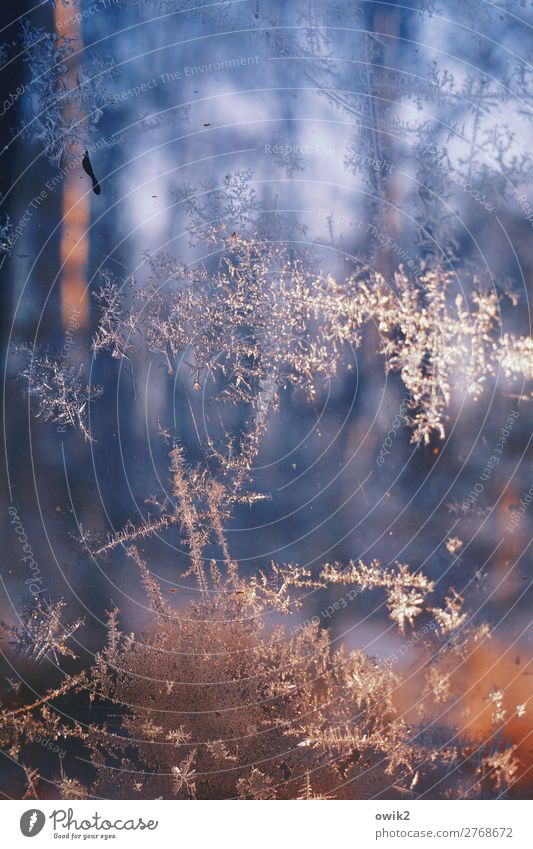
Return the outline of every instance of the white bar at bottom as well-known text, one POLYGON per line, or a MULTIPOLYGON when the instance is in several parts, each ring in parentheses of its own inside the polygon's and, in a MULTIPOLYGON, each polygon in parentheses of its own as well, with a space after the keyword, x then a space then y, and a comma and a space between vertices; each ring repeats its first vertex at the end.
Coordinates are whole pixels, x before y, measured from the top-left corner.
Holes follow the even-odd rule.
POLYGON ((320 849, 367 849, 371 847, 404 847, 426 849, 442 847, 498 847, 512 849, 531 849, 533 845, 533 804, 529 801, 423 801, 402 803, 381 801, 196 801, 51 801, 30 800, 26 801, 4 801, 1 808, 3 845, 7 848, 32 845, 40 847, 80 844, 132 847, 163 847, 172 846, 227 847, 233 849, 275 849, 316 847, 320 849))

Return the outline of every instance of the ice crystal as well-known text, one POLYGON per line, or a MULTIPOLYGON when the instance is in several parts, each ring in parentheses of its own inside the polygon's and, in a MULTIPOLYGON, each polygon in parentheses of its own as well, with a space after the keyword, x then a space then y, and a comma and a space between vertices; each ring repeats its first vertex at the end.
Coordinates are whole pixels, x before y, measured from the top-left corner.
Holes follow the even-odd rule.
POLYGON ((36 661, 40 661, 49 654, 57 663, 60 656, 76 658, 76 655, 67 643, 83 623, 83 619, 77 619, 68 625, 62 623, 62 613, 66 603, 62 601, 47 604, 38 598, 32 607, 27 609, 23 616, 23 625, 16 627, 3 625, 4 629, 15 642, 18 650, 36 661))
MULTIPOLYGON (((494 120, 510 107, 527 120, 532 118, 531 71, 513 49, 523 38, 515 17, 510 23, 504 51, 498 33, 500 11, 513 9, 507 2, 485 10, 488 37, 477 35, 472 4, 451 2, 449 16, 468 26, 470 56, 459 38, 455 68, 447 53, 405 48, 397 68, 392 38, 368 4, 315 0, 283 9, 290 26, 279 26, 280 3, 266 1, 243 10, 273 57, 303 58, 305 80, 352 129, 341 158, 364 186, 360 212, 367 232, 346 274, 324 270, 320 246, 302 251, 290 234, 308 235, 308 226, 261 203, 251 170, 227 174, 219 184, 185 185, 175 191, 176 205, 187 212, 191 247, 208 247, 204 264, 185 262, 165 253, 147 253, 142 275, 118 280, 104 271, 93 350, 134 363, 136 346, 164 362, 171 380, 180 370, 221 414, 218 438, 210 436, 202 462, 191 463, 179 441, 170 449, 170 486, 165 496, 146 499, 155 515, 112 531, 95 545, 83 534, 86 550, 97 560, 123 547, 146 595, 151 621, 142 633, 129 633, 117 608, 107 615, 107 643, 88 669, 58 670, 58 660, 78 661, 70 644, 83 622, 61 623, 64 603, 36 602, 17 625, 2 626, 17 650, 31 661, 49 661, 63 678, 36 699, 22 682, 7 680, 0 722, 0 744, 24 773, 24 798, 40 798, 41 773, 27 761, 38 739, 68 740, 93 766, 84 784, 61 768, 54 778, 63 799, 107 796, 170 798, 306 799, 504 793, 521 777, 520 754, 497 736, 509 721, 525 716, 525 702, 509 717, 500 685, 490 691, 491 737, 472 729, 472 739, 459 736, 452 715, 461 670, 491 635, 491 628, 468 612, 463 596, 413 567, 355 560, 312 568, 273 562, 254 574, 243 574, 231 553, 224 529, 236 504, 253 504, 266 496, 251 490, 252 470, 282 393, 292 386, 313 403, 323 382, 340 374, 349 349, 375 339, 387 372, 398 372, 407 394, 405 419, 416 443, 444 437, 455 400, 480 398, 489 383, 533 380, 532 338, 510 333, 502 317, 505 297, 461 252, 462 223, 453 206, 494 214, 496 203, 530 181, 533 165, 510 128, 494 120), (418 725, 401 707, 401 689, 414 683, 393 662, 337 646, 316 619, 292 630, 285 624, 300 611, 304 591, 331 594, 339 585, 381 594, 400 639, 420 653, 418 725), (195 601, 175 608, 139 545, 167 529, 178 535, 188 557, 184 575, 195 601), (411 159, 413 180, 400 227, 394 172, 403 158, 411 159), (90 725, 81 725, 59 706, 77 702, 94 708, 90 725), (244 410, 245 426, 235 435, 222 420, 229 406, 244 410)), ((29 116, 21 128, 23 137, 37 142, 55 165, 80 153, 102 115, 113 65, 100 56, 77 62, 74 41, 22 22, 21 48, 29 74, 24 103, 29 116)), ((83 368, 29 349, 30 362, 21 372, 38 418, 78 428, 89 441, 88 404, 101 392, 85 383, 83 368)), ((307 167, 293 127, 276 130, 272 164, 291 178, 307 167)), ((136 5, 214 17, 235 30, 233 5, 141 0, 136 5)), ((153 131, 189 114, 185 106, 178 112, 144 120, 114 137, 123 144, 132 133, 153 131)), ((405 45, 423 44, 411 37, 437 7, 429 0, 404 18, 405 45)), ((0 251, 12 249, 12 225, 7 218, 0 228, 0 251)), ((462 549, 460 537, 448 536, 444 545, 453 556, 462 549)), ((335 214, 326 214, 332 245, 336 238, 335 214)))
POLYGON ((72 69, 69 63, 77 45, 72 38, 36 28, 25 18, 21 25, 21 42, 30 78, 26 87, 26 96, 31 115, 21 128, 22 136, 39 144, 49 160, 58 166, 64 156, 76 155, 87 146, 90 135, 102 116, 104 107, 110 100, 107 90, 107 82, 114 75, 113 64, 100 57, 87 61, 83 67, 72 69))
MULTIPOLYGON (((388 663, 382 665, 359 650, 333 649, 326 631, 313 622, 291 634, 282 624, 272 624, 271 616, 288 617, 299 607, 298 592, 309 588, 320 590, 336 583, 355 583, 361 590, 384 589, 392 616, 401 628, 420 613, 435 585, 424 575, 402 564, 393 570, 383 569, 376 560, 368 565, 353 562, 347 567, 324 565, 318 575, 296 565, 273 564, 256 576, 242 577, 229 552, 218 507, 221 491, 211 500, 202 480, 189 473, 181 447, 171 451, 173 490, 183 541, 190 553, 190 572, 201 595, 185 611, 174 609, 136 547, 130 544, 128 554, 137 567, 157 624, 152 633, 136 636, 122 633, 117 610, 108 614, 108 646, 97 655, 89 676, 72 676, 40 700, 3 713, 5 736, 15 752, 22 751, 36 729, 45 729, 50 737, 79 738, 91 753, 91 761, 98 766, 95 783, 87 792, 129 796, 142 784, 143 796, 182 798, 300 798, 304 779, 307 795, 338 796, 337 787, 349 787, 348 795, 370 796, 392 784, 412 783, 413 770, 428 757, 426 749, 409 741, 409 731, 395 704, 394 693, 401 682, 388 663), (120 707, 120 728, 111 732, 95 724, 88 731, 62 722, 49 706, 68 692, 86 687, 92 701, 108 700, 120 707), (211 526, 226 559, 226 576, 222 575, 214 561, 206 568, 207 523, 211 526), (118 756, 127 767, 117 775, 107 769, 118 756), (309 772, 316 776, 313 791, 309 783, 309 772)), ((61 625, 61 603, 47 611, 40 606, 29 617, 23 631, 12 630, 23 648, 29 644, 33 656, 71 654, 65 644, 82 624, 61 625)), ((83 791, 63 775, 61 786, 66 795, 83 791)))
MULTIPOLYGON (((76 741, 85 747, 95 770, 94 782, 85 787, 62 771, 58 785, 64 798, 97 796, 192 799, 197 798, 367 798, 398 788, 398 792, 421 793, 431 785, 435 769, 446 770, 453 763, 454 775, 469 777, 475 792, 493 784, 502 792, 514 778, 518 767, 506 750, 486 747, 483 762, 475 773, 468 747, 443 741, 408 727, 394 699, 402 680, 388 662, 379 662, 359 650, 334 649, 327 632, 314 621, 291 633, 279 620, 298 608, 298 589, 325 589, 335 583, 355 583, 360 590, 384 589, 393 618, 400 628, 422 612, 437 613, 425 599, 435 588, 425 575, 406 566, 383 570, 378 563, 324 566, 315 577, 305 567, 274 565, 255 576, 241 577, 237 564, 229 558, 225 577, 213 561, 205 571, 205 536, 198 518, 193 485, 185 477, 175 485, 182 516, 182 532, 193 563, 192 573, 201 595, 184 609, 174 608, 138 550, 131 545, 127 553, 138 568, 154 618, 154 629, 141 635, 123 633, 117 609, 108 614, 108 645, 97 654, 89 674, 67 676, 62 684, 38 700, 2 710, 1 739, 19 761, 36 734, 76 741), (117 707, 112 727, 96 721, 87 728, 65 720, 51 706, 69 693, 117 707)), ((59 628, 59 605, 52 612, 53 628, 44 609, 37 611, 31 643, 38 655, 67 653, 65 644, 81 623, 59 628)), ((468 635, 444 644, 428 679, 432 686, 426 698, 446 699, 449 675, 439 666, 444 651, 455 664, 468 635)), ((173 467, 185 468, 181 452, 174 453, 173 467)), ((38 775, 29 783, 37 795, 38 775)), ((16 633, 25 646, 26 636, 16 633)))
POLYGON ((147 256, 147 281, 141 285, 120 284, 107 275, 99 295, 102 313, 92 348, 97 351, 107 348, 117 357, 127 356, 134 337, 139 334, 150 351, 163 357, 170 373, 176 370, 179 356, 190 351, 189 368, 197 389, 206 381, 223 386, 217 398, 251 406, 255 428, 249 432, 247 450, 243 441, 237 452, 246 464, 257 453, 268 413, 276 409, 280 390, 290 384, 299 388, 311 399, 316 396, 316 381, 321 377, 333 377, 338 372, 346 344, 360 345, 362 328, 371 323, 378 329, 381 353, 388 371, 398 371, 409 394, 407 423, 412 427, 412 440, 429 442, 433 434, 445 438, 445 418, 455 390, 479 398, 488 380, 501 369, 509 378, 533 378, 533 351, 530 337, 498 336, 500 304, 498 295, 475 286, 469 300, 457 290, 455 278, 449 273, 433 271, 414 279, 400 270, 390 280, 362 270, 342 281, 318 269, 311 254, 297 254, 261 238, 210 230, 210 241, 218 247, 221 259, 215 268, 188 266, 164 254, 147 256))
POLYGON ((35 416, 47 422, 53 422, 62 427, 78 427, 87 441, 94 441, 88 425, 88 408, 90 403, 101 395, 102 390, 83 381, 84 368, 83 364, 77 367, 45 351, 38 351, 32 348, 22 348, 22 353, 26 355, 27 365, 19 372, 19 378, 27 383, 26 392, 35 404, 35 416))

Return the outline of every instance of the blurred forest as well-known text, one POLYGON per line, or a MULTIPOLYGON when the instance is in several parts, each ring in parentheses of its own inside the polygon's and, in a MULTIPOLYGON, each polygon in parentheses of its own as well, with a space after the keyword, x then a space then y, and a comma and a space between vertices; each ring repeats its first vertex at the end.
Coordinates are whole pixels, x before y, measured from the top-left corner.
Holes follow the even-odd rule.
POLYGON ((533 343, 531 337, 532 226, 533 2, 416 0, 413 4, 338 0, 183 2, 176 0, 4 0, 0 10, 0 263, 2 279, 1 340, 3 370, 2 559, 2 758, 0 790, 5 798, 98 796, 203 798, 522 797, 531 795, 531 604, 533 343), (204 705, 185 696, 187 676, 210 688, 208 719, 185 721, 204 705), (271 684, 228 691, 220 682, 247 682, 254 670, 271 684), (138 773, 133 784, 105 774, 105 763, 138 773), (176 682, 159 656, 178 655, 176 682), (246 707, 272 699, 272 711, 257 715, 246 707), (164 720, 155 715, 153 689, 165 701, 164 720), (226 727, 216 712, 224 707, 239 717, 226 727), (373 694, 387 702, 380 725, 373 694), (98 687, 88 700, 86 673, 98 687), (250 650, 248 666, 234 659, 250 650))

